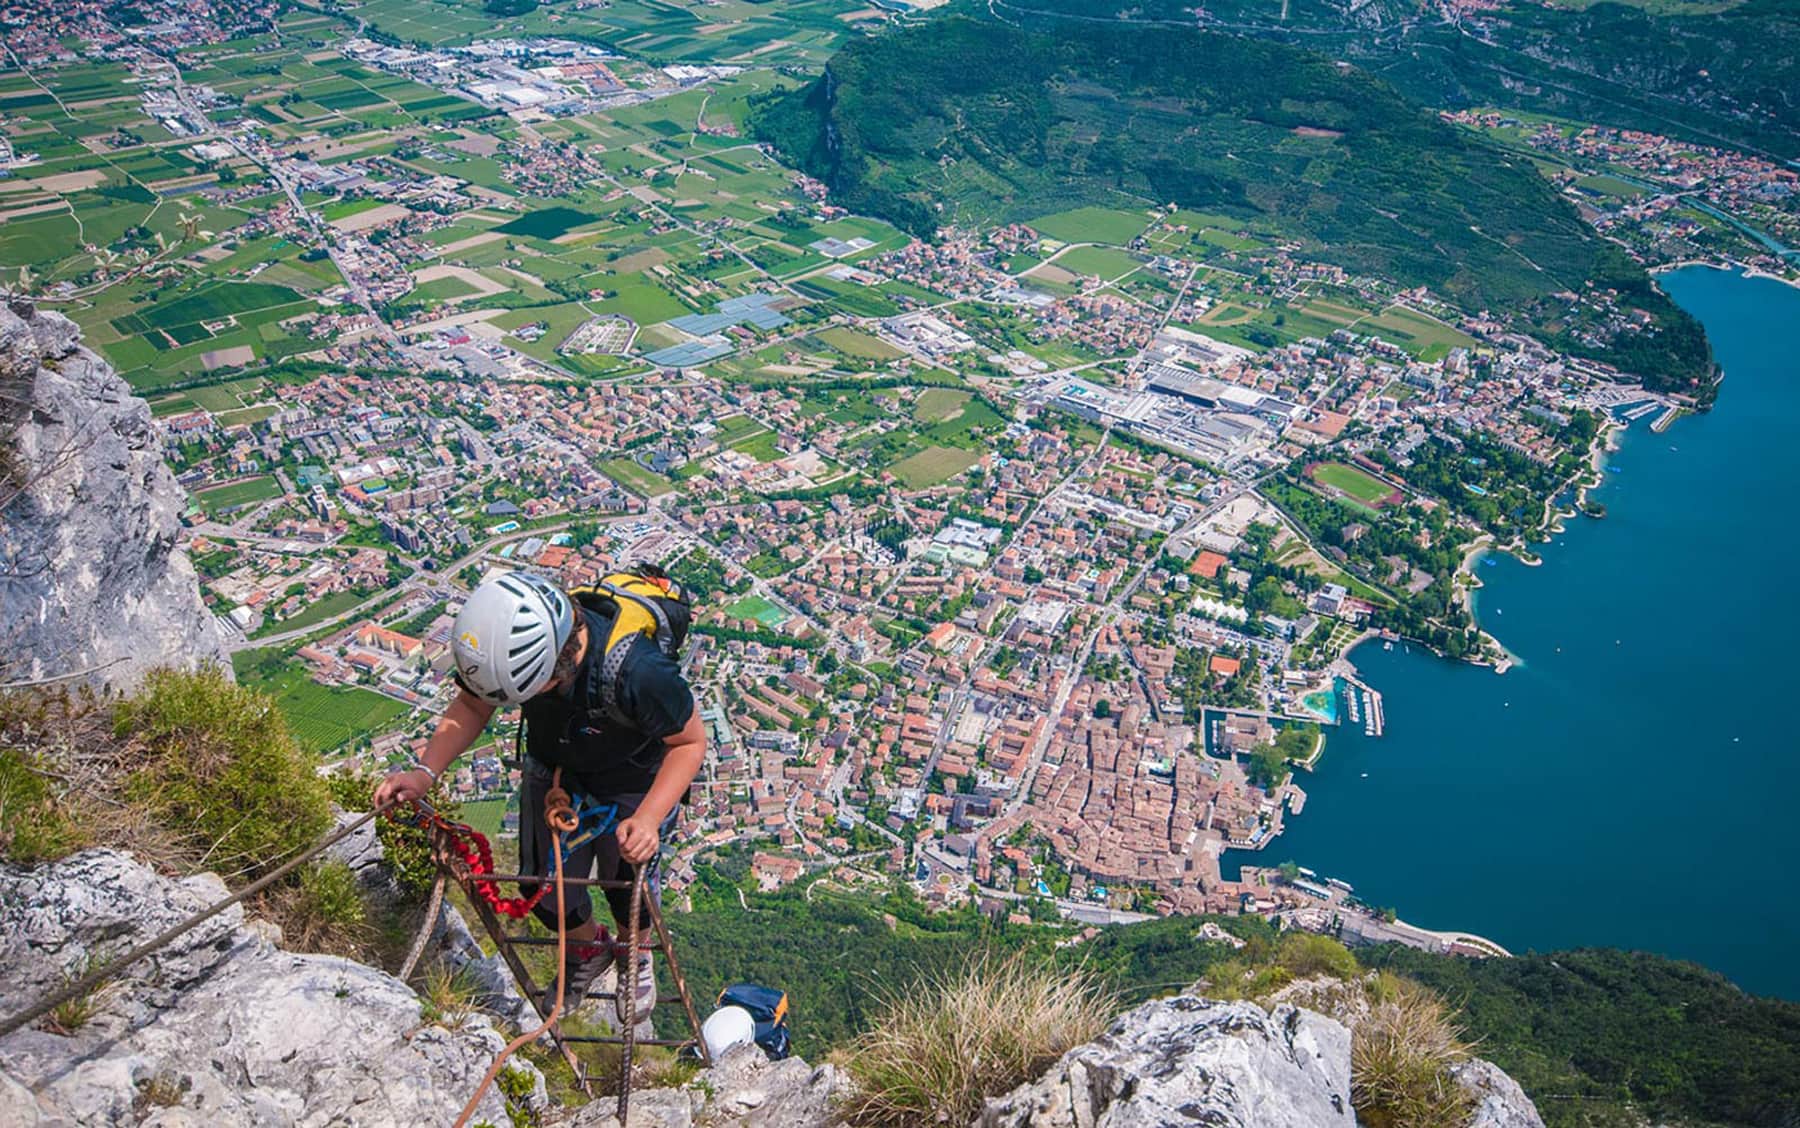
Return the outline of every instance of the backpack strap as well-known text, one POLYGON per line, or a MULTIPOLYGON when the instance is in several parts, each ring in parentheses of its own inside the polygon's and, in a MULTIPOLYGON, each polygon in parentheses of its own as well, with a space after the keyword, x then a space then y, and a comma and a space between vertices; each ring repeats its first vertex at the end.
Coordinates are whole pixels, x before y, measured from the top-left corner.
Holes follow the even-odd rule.
MULTIPOLYGON (((672 628, 667 615, 657 600, 630 590, 626 587, 601 579, 594 586, 619 600, 627 600, 650 615, 655 624, 655 641, 664 654, 672 656, 675 646, 672 628)), ((611 662, 614 649, 622 649, 626 639, 608 639, 607 661, 611 662)), ((615 625, 613 633, 616 637, 619 633, 619 626, 615 625)))
POLYGON ((590 701, 597 701, 602 711, 613 721, 626 727, 634 727, 620 705, 620 689, 624 667, 628 657, 642 639, 642 635, 631 633, 608 646, 600 660, 590 665, 590 701))

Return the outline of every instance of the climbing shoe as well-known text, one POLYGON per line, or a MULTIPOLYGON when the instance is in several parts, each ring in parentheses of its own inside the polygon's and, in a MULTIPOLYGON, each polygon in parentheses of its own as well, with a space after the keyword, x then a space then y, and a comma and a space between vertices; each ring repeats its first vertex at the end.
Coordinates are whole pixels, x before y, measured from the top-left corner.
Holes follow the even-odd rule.
MULTIPOLYGON (((656 987, 651 951, 639 951, 633 995, 635 1000, 632 1017, 635 1023, 642 1023, 650 1019, 656 1000, 656 987)), ((615 1010, 622 1024, 626 1021, 626 1007, 624 961, 628 957, 621 951, 617 993, 615 999, 615 1010)))
MULTIPOLYGON (((563 1013, 572 1012, 582 1004, 588 992, 614 962, 614 944, 603 926, 595 940, 588 942, 571 942, 566 957, 564 972, 566 983, 563 995, 563 1013)), ((547 1015, 556 1001, 556 983, 553 979, 545 988, 539 1012, 547 1015)))

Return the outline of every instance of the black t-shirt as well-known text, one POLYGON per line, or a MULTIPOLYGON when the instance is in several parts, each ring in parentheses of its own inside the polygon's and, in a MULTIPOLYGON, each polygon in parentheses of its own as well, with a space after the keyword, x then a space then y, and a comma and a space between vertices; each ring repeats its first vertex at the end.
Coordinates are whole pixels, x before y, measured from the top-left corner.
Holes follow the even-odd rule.
POLYGON ((569 686, 532 698, 522 706, 528 755, 542 763, 564 768, 564 785, 597 798, 647 792, 666 754, 666 738, 682 731, 696 708, 693 694, 676 661, 664 655, 652 641, 640 641, 626 657, 619 680, 618 709, 633 721, 631 727, 621 726, 608 717, 598 699, 589 702, 590 667, 600 659, 611 621, 583 608, 590 645, 569 686))

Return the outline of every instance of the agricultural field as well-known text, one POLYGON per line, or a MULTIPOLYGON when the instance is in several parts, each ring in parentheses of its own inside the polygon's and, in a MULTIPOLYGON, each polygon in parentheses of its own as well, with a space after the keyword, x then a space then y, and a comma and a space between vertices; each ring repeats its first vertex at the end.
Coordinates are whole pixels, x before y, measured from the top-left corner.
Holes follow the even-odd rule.
POLYGON ((674 491, 675 487, 669 480, 649 471, 627 457, 616 457, 600 463, 601 471, 628 490, 646 498, 658 497, 674 491))
POLYGON ((1123 246, 1143 232, 1150 222, 1148 215, 1144 213, 1096 207, 1085 207, 1038 217, 1030 221, 1030 226, 1042 236, 1065 243, 1097 243, 1123 246))
POLYGON ((822 65, 854 25, 842 17, 858 12, 860 5, 829 0, 807 0, 773 9, 744 0, 729 0, 705 6, 673 0, 618 0, 604 7, 577 11, 547 4, 519 16, 497 18, 484 9, 484 0, 367 0, 355 12, 378 30, 403 40, 434 45, 456 45, 484 35, 581 35, 610 43, 632 55, 661 62, 740 63, 752 59, 762 65, 822 65))
POLYGON ((925 423, 942 423, 958 417, 972 398, 970 393, 944 388, 929 388, 920 392, 912 408, 913 417, 925 423))
POLYGON ((1063 251, 1051 260, 1052 265, 1074 274, 1115 280, 1136 270, 1142 265, 1140 259, 1131 253, 1111 247, 1097 246, 1079 246, 1063 251))
POLYGON ((250 634, 252 638, 260 637, 297 630, 325 621, 350 610, 373 597, 373 593, 349 590, 331 593, 304 608, 290 618, 279 620, 267 620, 250 634))
POLYGON ((493 840, 500 835, 503 820, 512 800, 500 798, 462 802, 456 817, 465 824, 493 840))
POLYGON ((1440 360, 1455 348, 1468 348, 1476 345, 1474 339, 1438 319, 1402 306, 1393 306, 1359 324, 1358 331, 1372 334, 1397 345, 1425 362, 1440 360))
POLYGON ((256 672, 239 672, 240 681, 272 695, 302 748, 320 755, 330 753, 394 726, 411 711, 408 705, 363 688, 323 686, 313 681, 306 671, 298 665, 285 665, 275 677, 256 672))
POLYGON ((868 333, 844 327, 834 327, 822 331, 815 335, 818 341, 848 356, 862 360, 879 361, 892 360, 904 354, 900 350, 868 333))
POLYGON ((981 457, 980 452, 963 448, 938 446, 931 446, 890 465, 888 469, 906 488, 915 489, 936 485, 949 480, 975 464, 981 457))

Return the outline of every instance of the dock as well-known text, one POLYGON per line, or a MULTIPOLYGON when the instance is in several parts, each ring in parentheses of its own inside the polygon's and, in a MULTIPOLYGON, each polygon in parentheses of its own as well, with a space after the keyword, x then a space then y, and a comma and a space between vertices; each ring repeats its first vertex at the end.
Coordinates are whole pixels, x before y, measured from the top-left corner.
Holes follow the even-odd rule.
POLYGON ((1345 676, 1346 687, 1344 695, 1350 722, 1354 724, 1361 723, 1367 736, 1380 737, 1384 728, 1384 709, 1380 693, 1353 677, 1345 676))
POLYGON ((1663 433, 1682 414, 1684 409, 1677 405, 1671 404, 1657 420, 1650 425, 1653 433, 1663 433))

